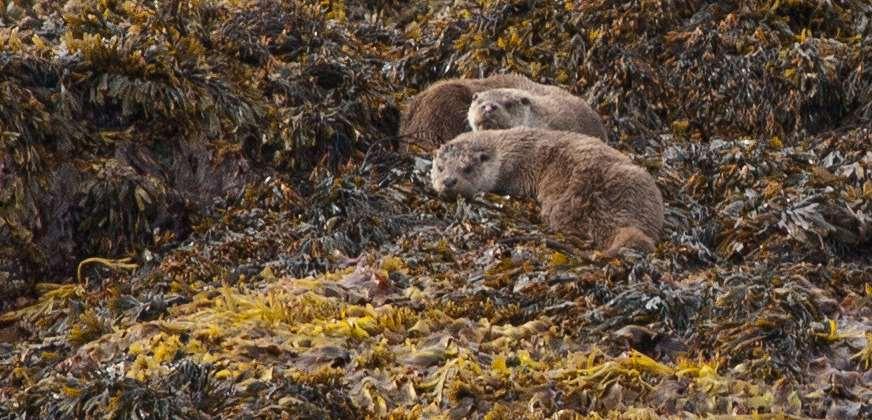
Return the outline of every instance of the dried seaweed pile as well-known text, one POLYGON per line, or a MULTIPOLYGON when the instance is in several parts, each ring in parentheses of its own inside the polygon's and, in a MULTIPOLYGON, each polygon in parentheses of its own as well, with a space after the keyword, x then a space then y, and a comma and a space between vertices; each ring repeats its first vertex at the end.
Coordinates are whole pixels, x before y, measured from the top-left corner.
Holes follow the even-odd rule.
POLYGON ((227 2, 38 3, 31 9, 8 7, 2 13, 0 95, 0 280, 12 309, 0 315, 0 417, 130 416, 339 418, 428 416, 509 418, 631 415, 644 418, 681 414, 784 414, 813 417, 860 418, 872 416, 872 132, 872 7, 863 1, 825 2, 560 2, 506 1, 423 3, 398 12, 395 4, 227 2), (439 199, 427 185, 429 160, 392 152, 396 102, 442 76, 483 74, 510 69, 584 93, 606 118, 614 143, 653 173, 667 201, 667 235, 653 255, 608 259, 553 232, 543 232, 534 203, 490 195, 468 201, 439 199))

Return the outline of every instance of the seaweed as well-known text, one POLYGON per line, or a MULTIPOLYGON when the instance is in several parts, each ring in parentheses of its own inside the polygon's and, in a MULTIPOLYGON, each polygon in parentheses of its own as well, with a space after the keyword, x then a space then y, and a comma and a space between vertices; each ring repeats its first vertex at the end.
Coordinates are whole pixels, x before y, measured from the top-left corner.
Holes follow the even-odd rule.
POLYGON ((400 2, 226 0, 157 2, 6 0, 0 11, 0 418, 133 417, 166 418, 256 417, 335 418, 379 417, 598 418, 730 415, 853 418, 872 416, 872 258, 872 73, 872 6, 863 1, 561 1, 515 0, 400 2), (489 194, 470 199, 438 197, 429 186, 430 157, 397 153, 398 106, 417 91, 444 77, 475 77, 512 70, 582 95, 604 116, 612 144, 653 174, 667 204, 665 233, 655 252, 606 258, 587 243, 543 228, 534 202, 489 194))

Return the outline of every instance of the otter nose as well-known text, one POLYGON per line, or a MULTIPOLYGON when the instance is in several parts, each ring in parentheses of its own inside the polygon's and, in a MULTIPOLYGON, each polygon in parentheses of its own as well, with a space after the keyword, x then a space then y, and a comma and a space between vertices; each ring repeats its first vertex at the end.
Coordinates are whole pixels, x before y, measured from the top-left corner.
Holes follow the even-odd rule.
POLYGON ((493 112, 496 108, 496 106, 492 103, 487 103, 482 106, 484 113, 489 113, 493 112))
POLYGON ((445 179, 443 183, 446 188, 450 188, 454 187, 457 183, 457 179, 452 177, 453 178, 449 178, 445 179))

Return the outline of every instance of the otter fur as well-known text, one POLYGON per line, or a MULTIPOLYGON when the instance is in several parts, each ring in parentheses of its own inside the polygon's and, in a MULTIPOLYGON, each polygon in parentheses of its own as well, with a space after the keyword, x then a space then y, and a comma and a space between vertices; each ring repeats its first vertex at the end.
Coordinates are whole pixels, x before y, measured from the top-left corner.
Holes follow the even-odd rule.
POLYGON ((536 198, 541 206, 541 217, 552 229, 592 239, 607 255, 614 256, 623 248, 632 248, 646 252, 652 251, 660 237, 664 216, 664 207, 661 193, 650 174, 621 153, 594 137, 571 132, 522 127, 516 127, 505 130, 485 130, 461 134, 437 150, 431 172, 431 182, 436 192, 458 194, 469 197, 479 192, 486 192, 536 198))
POLYGON ((468 122, 473 131, 488 129, 504 129, 519 126, 577 132, 606 140, 607 133, 600 117, 584 100, 558 88, 543 94, 512 88, 499 88, 473 94, 468 113, 468 122))
POLYGON ((541 95, 572 95, 560 88, 537 83, 524 76, 517 74, 497 74, 481 79, 449 79, 438 82, 412 97, 403 105, 400 118, 399 134, 402 138, 400 142, 401 150, 431 152, 461 133, 470 131, 467 115, 475 93, 494 89, 513 88, 541 95))

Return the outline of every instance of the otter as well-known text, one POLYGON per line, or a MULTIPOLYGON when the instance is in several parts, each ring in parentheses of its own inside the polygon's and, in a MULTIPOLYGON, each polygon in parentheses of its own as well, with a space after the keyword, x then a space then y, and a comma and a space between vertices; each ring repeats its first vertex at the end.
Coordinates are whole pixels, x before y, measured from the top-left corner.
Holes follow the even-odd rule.
POLYGON ((552 229, 589 238, 608 256, 615 256, 624 247, 646 252, 652 252, 660 236, 664 217, 664 207, 661 193, 650 174, 621 153, 596 138, 578 133, 525 127, 516 127, 504 130, 487 130, 464 133, 439 148, 436 153, 431 170, 432 187, 441 194, 457 194, 470 197, 479 192, 489 192, 537 199, 541 206, 541 217, 552 229))
POLYGON ((468 122, 473 131, 488 129, 502 129, 521 126, 577 132, 606 140, 607 134, 601 119, 584 100, 558 88, 544 95, 513 88, 499 88, 473 94, 472 101, 468 111, 468 122))
POLYGON ((461 133, 470 131, 467 114, 475 94, 492 89, 513 88, 540 95, 572 95, 561 88, 537 83, 524 76, 517 74, 498 74, 480 79, 449 79, 438 82, 412 97, 404 104, 400 118, 399 135, 408 138, 401 140, 401 149, 407 151, 419 149, 425 152, 431 152, 461 133))

